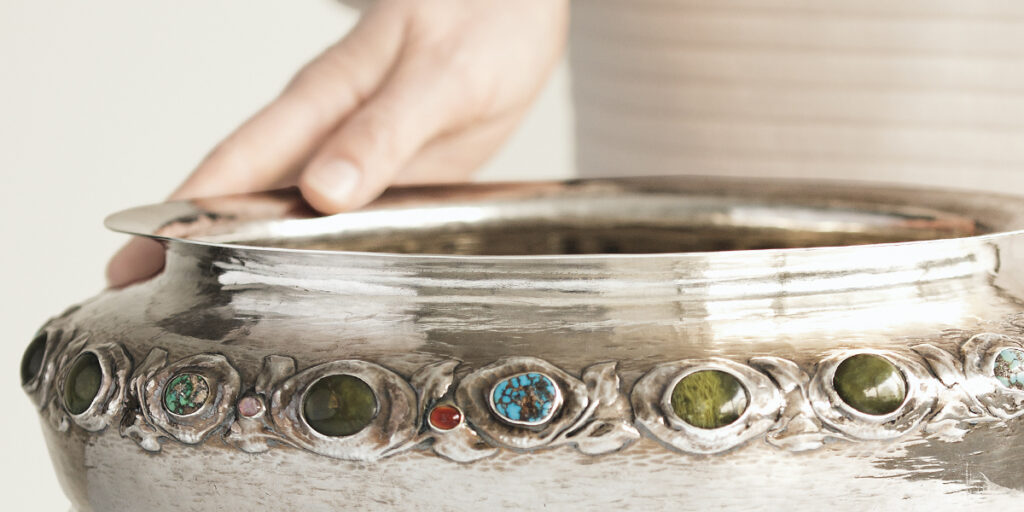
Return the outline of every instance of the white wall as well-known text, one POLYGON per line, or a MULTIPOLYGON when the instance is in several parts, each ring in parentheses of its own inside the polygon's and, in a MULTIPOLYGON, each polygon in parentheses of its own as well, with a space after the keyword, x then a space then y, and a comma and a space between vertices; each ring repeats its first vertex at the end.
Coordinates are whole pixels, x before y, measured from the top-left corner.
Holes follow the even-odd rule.
MULTIPOLYGON (((9 395, 7 416, 0 423, 0 481, 4 481, 4 510, 66 511, 67 505, 53 475, 33 408, 17 387, 20 356, 34 332, 48 317, 102 289, 104 262, 126 238, 102 229, 104 215, 129 206, 160 201, 220 137, 276 93, 297 67, 339 36, 356 20, 353 12, 329 0, 179 0, 172 2, 116 0, 0 0, 0 202, 2 209, 3 342, 0 346, 2 390, 9 395)), ((563 178, 571 175, 570 119, 564 65, 524 124, 503 151, 480 174, 481 179, 563 178)))

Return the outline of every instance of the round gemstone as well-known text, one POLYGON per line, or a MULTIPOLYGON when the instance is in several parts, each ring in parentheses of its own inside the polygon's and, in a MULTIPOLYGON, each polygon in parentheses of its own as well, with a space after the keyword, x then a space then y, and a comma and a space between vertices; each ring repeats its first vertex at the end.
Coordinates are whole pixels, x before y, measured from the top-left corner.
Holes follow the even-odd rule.
POLYGON ((245 417, 254 417, 260 414, 263 410, 263 404, 257 397, 251 396, 246 396, 240 400, 237 407, 240 414, 245 417))
POLYGON ((310 427, 321 434, 334 437, 351 435, 360 431, 368 425, 376 415, 378 406, 375 394, 367 383, 352 375, 331 375, 320 379, 310 386, 303 400, 303 416, 310 427))
POLYGON ((47 334, 41 334, 30 342, 23 356, 20 367, 22 384, 26 384, 38 375, 42 367, 45 353, 47 334))
POLYGON ((64 385, 64 405, 70 413, 75 415, 84 413, 92 404, 98 393, 102 379, 102 369, 96 355, 91 352, 84 352, 74 361, 68 372, 64 385))
POLYGON ((1024 350, 1013 348, 1008 348, 1001 351, 996 357, 993 371, 994 375, 1004 386, 1015 389, 1024 391, 1024 350))
POLYGON ((729 373, 717 370, 702 370, 690 374, 681 379, 674 387, 671 396, 671 403, 673 410, 678 417, 689 424, 702 429, 712 429, 724 427, 736 421, 746 409, 748 404, 747 392, 738 379, 729 373))
POLYGON ((545 423, 556 413, 558 398, 558 389, 551 378, 543 374, 535 372, 528 372, 510 377, 497 383, 492 390, 491 401, 493 411, 502 419, 512 423, 530 426, 537 426, 545 423))
POLYGON ((869 415, 884 415, 896 411, 904 401, 907 389, 906 382, 901 372, 886 358, 872 354, 857 354, 846 359, 837 367, 833 381, 833 385, 840 398, 854 409, 869 415))
POLYGON ((164 393, 164 406, 170 413, 181 416, 189 415, 201 409, 210 397, 210 390, 206 379, 200 375, 192 373, 183 373, 174 376, 166 387, 164 393))
POLYGON ((462 422, 462 412, 456 407, 452 405, 439 405, 431 410, 429 417, 429 423, 433 428, 444 431, 451 430, 459 426, 462 422))

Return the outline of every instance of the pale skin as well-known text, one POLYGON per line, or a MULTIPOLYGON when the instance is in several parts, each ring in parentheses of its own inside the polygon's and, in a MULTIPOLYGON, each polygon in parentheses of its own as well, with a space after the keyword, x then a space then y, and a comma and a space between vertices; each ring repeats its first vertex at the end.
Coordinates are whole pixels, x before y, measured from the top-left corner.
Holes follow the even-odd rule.
MULTIPOLYGON (((312 207, 328 215, 365 206, 389 186, 464 181, 501 146, 534 100, 564 49, 568 20, 568 0, 379 0, 366 12, 353 30, 300 70, 281 94, 215 147, 170 198, 183 199, 251 192, 296 185, 312 207)), ((121 287, 155 275, 163 268, 164 248, 152 240, 135 238, 113 257, 106 272, 110 287, 121 287)))

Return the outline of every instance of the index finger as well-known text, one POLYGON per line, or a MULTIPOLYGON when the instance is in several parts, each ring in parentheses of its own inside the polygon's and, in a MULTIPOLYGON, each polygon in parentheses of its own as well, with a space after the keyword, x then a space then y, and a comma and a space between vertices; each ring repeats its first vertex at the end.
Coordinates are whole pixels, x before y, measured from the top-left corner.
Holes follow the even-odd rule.
POLYGON ((368 11, 351 32, 304 67, 277 98, 258 112, 218 145, 170 197, 174 199, 252 192, 289 184, 305 160, 329 133, 381 83, 397 57, 403 35, 404 15, 385 3, 368 11))

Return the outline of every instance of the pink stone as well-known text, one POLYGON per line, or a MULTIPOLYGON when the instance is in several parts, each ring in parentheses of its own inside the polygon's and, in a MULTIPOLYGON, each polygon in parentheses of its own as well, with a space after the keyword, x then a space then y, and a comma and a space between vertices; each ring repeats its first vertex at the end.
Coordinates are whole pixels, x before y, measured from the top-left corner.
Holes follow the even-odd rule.
POLYGON ((239 401, 237 407, 240 414, 246 417, 253 417, 259 415, 263 410, 262 402, 258 398, 251 396, 246 396, 239 401))

